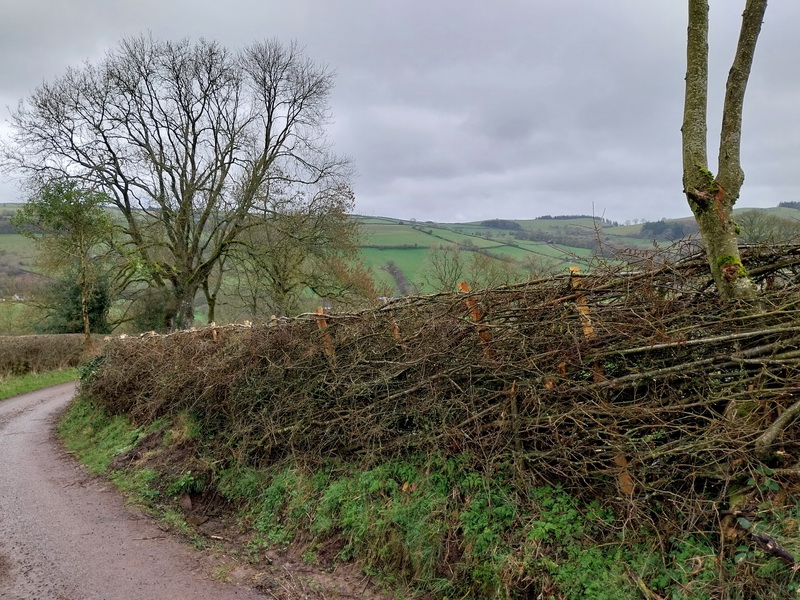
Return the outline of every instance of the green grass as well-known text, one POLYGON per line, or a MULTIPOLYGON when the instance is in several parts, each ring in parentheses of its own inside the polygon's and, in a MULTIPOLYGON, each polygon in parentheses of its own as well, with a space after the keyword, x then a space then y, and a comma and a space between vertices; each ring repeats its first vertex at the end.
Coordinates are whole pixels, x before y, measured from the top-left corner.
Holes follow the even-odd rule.
POLYGON ((12 269, 22 269, 36 272, 37 270, 34 265, 37 253, 35 246, 32 240, 19 234, 0 234, 0 267, 4 267, 12 269))
POLYGON ((374 248, 364 248, 361 253, 366 265, 372 268, 376 275, 380 276, 382 281, 389 283, 394 287, 395 285, 394 279, 380 268, 386 265, 389 261, 393 261, 402 270, 409 282, 414 283, 419 283, 421 278, 418 274, 427 253, 427 249, 423 248, 414 248, 398 250, 382 250, 374 248))
MULTIPOLYGON (((80 396, 71 402, 58 426, 58 433, 64 439, 66 448, 74 453, 92 473, 104 472, 115 457, 133 447, 146 433, 132 425, 126 416, 109 416, 102 408, 80 396)), ((141 480, 149 484, 150 479, 143 476, 141 480)))
MULTIPOLYGON (((512 458, 482 469, 469 454, 433 454, 400 456, 385 462, 333 459, 314 470, 285 460, 256 470, 233 459, 205 460, 203 486, 238 508, 238 520, 247 530, 248 547, 239 549, 257 561, 265 551, 295 551, 307 563, 326 570, 353 560, 403 598, 501 600, 524 597, 607 600, 640 600, 645 585, 652 596, 680 600, 706 600, 717 597, 720 589, 730 589, 730 600, 795 598, 798 586, 789 568, 751 545, 742 543, 741 552, 720 557, 714 534, 675 535, 666 541, 661 532, 629 528, 627 510, 617 503, 575 495, 557 484, 545 485, 526 472, 519 472, 512 458), (759 593, 747 592, 742 581, 759 593)), ((58 428, 67 446, 95 473, 107 470, 113 458, 137 445, 156 429, 191 430, 186 412, 139 429, 126 416, 111 416, 90 400, 80 397, 71 403, 58 428)), ((140 502, 164 524, 188 537, 198 548, 206 545, 175 505, 171 496, 200 491, 198 475, 186 464, 148 461, 147 467, 132 467, 110 473, 111 479, 136 502, 140 502)), ((763 522, 767 530, 793 547, 800 510, 795 505, 763 522)), ((162 447, 182 443, 183 435, 163 439, 162 447)), ((183 453, 183 460, 196 461, 198 455, 183 453)), ((167 451, 164 458, 179 456, 167 451)))
POLYGON ((0 300, 0 335, 26 335, 34 333, 34 324, 37 320, 36 309, 22 301, 0 300))
POLYGON ((76 368, 51 371, 40 373, 32 373, 0 379, 0 400, 5 399, 39 389, 58 384, 77 380, 79 376, 76 368))
POLYGON ((367 246, 412 246, 427 247, 434 243, 432 236, 420 231, 415 230, 408 226, 400 225, 384 225, 372 225, 364 229, 362 243, 367 246))

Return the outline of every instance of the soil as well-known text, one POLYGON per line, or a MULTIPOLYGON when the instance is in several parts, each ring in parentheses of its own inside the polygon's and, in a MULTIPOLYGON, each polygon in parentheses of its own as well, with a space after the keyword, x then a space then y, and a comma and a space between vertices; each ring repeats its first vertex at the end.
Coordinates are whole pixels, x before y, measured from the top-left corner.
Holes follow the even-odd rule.
POLYGON ((0 584, 1 600, 126 600, 137 598, 152 600, 306 599, 363 598, 376 600, 385 597, 355 569, 344 566, 332 572, 302 562, 292 553, 270 555, 268 560, 255 566, 237 557, 236 546, 224 541, 236 539, 236 532, 213 520, 203 521, 201 529, 214 532, 212 539, 223 538, 210 549, 199 551, 152 520, 138 508, 126 505, 124 499, 107 480, 89 475, 56 441, 52 431, 55 420, 74 394, 75 384, 63 384, 0 402, 0 584))

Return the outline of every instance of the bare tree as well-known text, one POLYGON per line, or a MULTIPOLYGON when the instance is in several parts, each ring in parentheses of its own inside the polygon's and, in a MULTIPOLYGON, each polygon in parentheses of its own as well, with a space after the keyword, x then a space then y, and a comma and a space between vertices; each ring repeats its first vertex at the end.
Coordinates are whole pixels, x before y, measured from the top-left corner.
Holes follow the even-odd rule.
POLYGON ((787 219, 761 210, 751 210, 736 214, 736 220, 740 230, 739 239, 746 244, 775 244, 796 242, 800 237, 800 221, 793 219, 787 219))
MULTIPOLYGON (((357 259, 359 222, 349 217, 347 211, 352 207, 352 195, 349 189, 333 187, 316 190, 307 200, 287 199, 276 213, 277 202, 269 214, 254 214, 255 225, 247 230, 237 242, 232 256, 231 271, 236 289, 234 295, 241 300, 251 319, 258 320, 272 314, 280 316, 295 314, 303 309, 302 302, 310 293, 318 297, 341 299, 351 295, 365 293, 357 259)), ((273 198, 278 199, 279 193, 274 191, 273 198)))
POLYGON ((683 187, 704 242, 712 274, 720 296, 726 300, 752 298, 756 290, 749 279, 740 259, 733 216, 733 206, 738 199, 745 175, 740 163, 742 111, 745 92, 751 69, 756 45, 768 0, 747 0, 742 19, 742 25, 733 63, 727 81, 719 148, 718 171, 716 176, 709 170, 707 152, 708 26, 709 0, 688 0, 689 11, 687 45, 687 67, 684 116, 682 131, 683 159, 683 187))
MULTIPOLYGON (((146 270, 153 284, 166 288, 172 298, 166 314, 170 327, 186 327, 194 321, 193 302, 199 289, 210 289, 209 279, 247 228, 254 225, 253 211, 268 214, 279 211, 271 207, 270 185, 278 182, 285 188, 302 189, 305 185, 347 186, 349 163, 330 154, 324 135, 334 74, 306 58, 295 43, 285 46, 273 40, 255 43, 236 53, 210 41, 170 43, 143 36, 125 40, 96 65, 88 63, 39 88, 15 110, 11 118, 12 140, 4 149, 5 162, 25 174, 46 181, 71 179, 108 195, 122 216, 131 246, 131 262, 146 270)), ((292 198, 301 203, 308 195, 294 194, 292 198)))
POLYGON ((432 287, 433 291, 454 291, 458 283, 464 279, 466 268, 466 259, 464 255, 466 251, 456 244, 449 244, 445 245, 438 245, 430 247, 425 257, 420 273, 428 284, 432 287))

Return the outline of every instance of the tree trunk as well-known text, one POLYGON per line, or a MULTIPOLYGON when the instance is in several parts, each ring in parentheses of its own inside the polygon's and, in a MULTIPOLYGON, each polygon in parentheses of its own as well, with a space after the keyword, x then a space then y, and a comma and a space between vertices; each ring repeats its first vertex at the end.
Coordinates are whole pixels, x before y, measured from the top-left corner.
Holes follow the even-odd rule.
POLYGON ((747 0, 737 50, 727 83, 719 150, 719 171, 716 178, 708 168, 707 145, 708 27, 708 0, 689 0, 689 21, 687 41, 687 68, 684 119, 682 128, 683 146, 683 180, 684 190, 704 241, 711 272, 722 300, 750 299, 755 296, 755 288, 741 262, 738 248, 736 224, 733 219, 733 207, 738 198, 745 177, 740 162, 741 125, 743 101, 757 40, 768 0, 747 0))
POLYGON ((91 330, 88 305, 89 299, 89 295, 91 291, 88 279, 88 260, 84 252, 81 257, 80 262, 80 282, 79 282, 81 298, 81 310, 85 339, 85 347, 87 351, 91 348, 91 330))
POLYGON ((182 330, 191 328, 194 323, 194 302, 197 291, 197 287, 174 284, 173 291, 173 297, 167 306, 166 315, 167 326, 171 330, 182 330))
POLYGON ((85 346, 88 351, 91 345, 91 337, 90 322, 88 310, 88 297, 87 299, 88 292, 83 281, 81 284, 81 304, 82 316, 85 339, 85 346))
POLYGON ((207 297, 208 308, 207 313, 207 320, 209 324, 214 323, 215 321, 216 294, 207 297))

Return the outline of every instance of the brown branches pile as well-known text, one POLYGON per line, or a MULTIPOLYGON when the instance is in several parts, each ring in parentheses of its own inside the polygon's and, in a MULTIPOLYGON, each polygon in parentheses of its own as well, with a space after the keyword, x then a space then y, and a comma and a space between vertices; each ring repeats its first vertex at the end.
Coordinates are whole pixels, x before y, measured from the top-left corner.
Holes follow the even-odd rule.
POLYGON ((626 499, 647 498, 678 507, 705 502, 735 479, 750 477, 764 461, 790 477, 800 462, 800 430, 792 412, 800 397, 799 247, 769 251, 746 248, 745 260, 763 290, 758 306, 719 306, 711 288, 704 257, 698 255, 633 271, 609 267, 584 277, 564 276, 471 294, 458 293, 396 299, 377 308, 355 314, 311 315, 257 327, 229 327, 123 340, 110 344, 82 388, 114 412, 126 412, 142 423, 182 410, 191 411, 221 455, 255 465, 293 456, 312 461, 357 456, 377 460, 406 453, 470 453, 477 468, 513 459, 518 466, 542 482, 558 482, 575 489, 600 489, 626 499))

